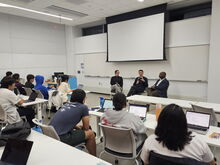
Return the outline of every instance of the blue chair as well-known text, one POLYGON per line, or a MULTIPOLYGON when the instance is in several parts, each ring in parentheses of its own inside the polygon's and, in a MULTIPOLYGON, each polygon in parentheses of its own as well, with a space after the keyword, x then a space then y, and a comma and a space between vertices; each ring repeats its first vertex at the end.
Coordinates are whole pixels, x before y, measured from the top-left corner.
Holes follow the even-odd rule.
POLYGON ((70 86, 71 89, 77 89, 77 79, 74 75, 73 77, 69 78, 68 82, 70 86))

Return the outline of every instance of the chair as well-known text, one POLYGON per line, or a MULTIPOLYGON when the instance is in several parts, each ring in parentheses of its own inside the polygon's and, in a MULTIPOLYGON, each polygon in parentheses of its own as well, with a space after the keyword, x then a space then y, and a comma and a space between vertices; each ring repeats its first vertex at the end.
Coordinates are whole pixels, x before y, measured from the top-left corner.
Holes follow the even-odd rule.
POLYGON ((101 159, 102 154, 106 153, 111 155, 119 159, 135 160, 136 164, 139 165, 137 158, 139 155, 141 151, 141 149, 137 149, 136 144, 135 138, 132 129, 113 127, 101 124, 99 124, 103 133, 104 145, 104 151, 101 152, 99 156, 101 159))
POLYGON ((34 91, 38 94, 37 98, 44 99, 44 97, 40 90, 35 90, 34 88, 34 91))
POLYGON ((60 139, 55 130, 53 127, 54 126, 50 126, 42 124, 38 119, 34 118, 32 121, 42 129, 43 134, 52 138, 60 141, 60 139))
POLYGON ((191 158, 183 158, 171 157, 159 154, 152 151, 150 152, 149 161, 149 165, 209 165, 209 163, 201 162, 191 158))
POLYGON ((54 107, 55 107, 57 111, 58 110, 59 110, 61 106, 62 108, 63 103, 63 99, 60 92, 58 91, 54 90, 49 92, 48 108, 49 110, 48 119, 50 119, 51 115, 51 108, 54 107))
POLYGON ((0 122, 1 126, 5 126, 3 125, 7 124, 7 116, 4 110, 0 104, 0 122))
POLYGON ((216 115, 213 109, 211 108, 207 108, 191 104, 192 105, 192 109, 196 112, 207 113, 211 115, 210 125, 213 126, 218 126, 218 123, 216 115))
POLYGON ((24 87, 24 89, 26 93, 27 96, 30 96, 32 92, 33 92, 31 88, 24 87))

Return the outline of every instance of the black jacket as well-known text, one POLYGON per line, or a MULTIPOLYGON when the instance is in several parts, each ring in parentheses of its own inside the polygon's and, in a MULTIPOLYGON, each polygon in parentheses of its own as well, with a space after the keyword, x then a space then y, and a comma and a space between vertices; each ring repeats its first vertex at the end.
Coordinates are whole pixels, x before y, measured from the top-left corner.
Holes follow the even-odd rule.
POLYGON ((119 76, 115 76, 111 77, 110 85, 111 83, 111 85, 115 85, 117 83, 121 86, 119 87, 123 87, 123 78, 119 76))
POLYGON ((33 89, 34 87, 34 85, 30 82, 26 82, 25 85, 26 88, 30 88, 33 89))
POLYGON ((163 97, 165 98, 169 97, 167 96, 167 92, 169 85, 169 81, 165 78, 157 87, 157 84, 160 80, 161 79, 157 80, 157 82, 153 85, 155 85, 155 89, 158 90, 159 94, 159 97, 163 97))
POLYGON ((143 90, 148 87, 148 79, 146 77, 143 77, 144 81, 141 81, 141 78, 140 77, 138 77, 135 79, 134 84, 132 85, 137 86, 139 88, 143 89, 143 90), (139 81, 139 82, 138 81, 139 81), (137 83, 138 82, 138 83, 137 83))

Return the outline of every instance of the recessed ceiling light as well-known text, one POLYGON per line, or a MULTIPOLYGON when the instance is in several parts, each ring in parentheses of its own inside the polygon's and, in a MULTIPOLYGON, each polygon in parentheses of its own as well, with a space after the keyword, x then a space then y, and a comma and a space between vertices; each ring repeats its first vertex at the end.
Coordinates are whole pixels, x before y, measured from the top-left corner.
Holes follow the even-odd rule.
POLYGON ((140 2, 144 2, 144 0, 137 0, 140 2))
POLYGON ((34 10, 29 9, 16 6, 6 4, 2 3, 0 3, 0 7, 12 8, 26 11, 39 14, 45 15, 61 19, 72 21, 74 19, 70 18, 61 16, 47 13, 34 10))

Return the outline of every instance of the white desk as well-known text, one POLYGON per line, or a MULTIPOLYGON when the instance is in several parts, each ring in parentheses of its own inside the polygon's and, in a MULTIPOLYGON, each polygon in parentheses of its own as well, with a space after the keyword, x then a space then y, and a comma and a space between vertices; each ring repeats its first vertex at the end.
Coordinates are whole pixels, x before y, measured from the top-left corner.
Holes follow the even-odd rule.
MULTIPOLYGON (((79 150, 73 147, 56 140, 39 133, 35 131, 31 131, 31 133, 27 140, 34 141, 33 145, 27 165, 63 165, 61 164, 68 165, 72 165, 70 164, 79 165, 109 165, 111 164, 104 161, 89 154, 79 150)), ((4 148, 2 146, 0 149, 0 154, 2 154, 4 148)))
MULTIPOLYGON (((48 102, 48 100, 37 98, 36 99, 36 100, 32 102, 24 103, 20 106, 26 107, 29 106, 36 106, 37 112, 37 117, 41 122, 42 118, 42 104, 48 102)), ((25 100, 28 100, 29 96, 18 96, 21 98, 25 100)))
MULTIPOLYGON (((220 139, 213 139, 209 138, 209 135, 213 133, 213 132, 217 132, 220 133, 220 127, 216 127, 210 126, 210 128, 207 134, 205 135, 198 134, 199 137, 203 138, 206 143, 211 146, 218 147, 220 147, 220 139)), ((150 114, 148 112, 146 119, 146 121, 144 123, 146 127, 147 128, 151 130, 155 130, 156 126, 157 126, 156 115, 150 114)), ((90 115, 92 115, 100 118, 103 114, 102 112, 89 111, 90 115)), ((99 129, 99 127, 96 128, 99 129)))
POLYGON ((127 98, 128 101, 139 102, 149 104, 159 104, 166 105, 173 104, 173 103, 178 105, 185 109, 190 109, 192 108, 191 104, 194 104, 200 106, 209 108, 213 108, 216 113, 220 113, 220 104, 211 103, 203 102, 199 102, 187 100, 174 99, 166 98, 155 97, 147 96, 138 95, 134 95, 127 98))

